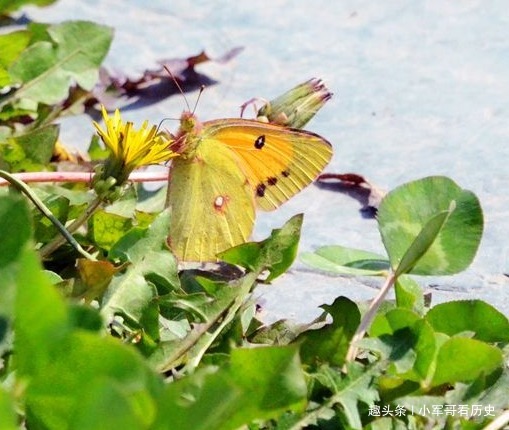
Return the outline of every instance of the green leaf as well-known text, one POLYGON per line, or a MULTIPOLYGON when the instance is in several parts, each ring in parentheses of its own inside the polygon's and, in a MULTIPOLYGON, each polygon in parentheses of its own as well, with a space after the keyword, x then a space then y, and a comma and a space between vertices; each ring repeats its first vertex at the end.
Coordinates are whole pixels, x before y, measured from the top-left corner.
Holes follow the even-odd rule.
POLYGON ((112 247, 109 254, 109 258, 113 260, 117 259, 123 262, 128 261, 137 266, 137 268, 143 275, 156 284, 159 290, 164 289, 160 294, 171 291, 175 289, 180 289, 180 281, 178 277, 178 267, 176 259, 167 248, 166 241, 169 229, 169 215, 168 211, 163 211, 154 220, 149 227, 143 229, 139 228, 134 228, 118 240, 112 247))
POLYGON ((287 410, 302 410, 305 404, 306 386, 298 357, 297 347, 263 347, 251 349, 237 349, 232 351, 230 366, 221 368, 216 371, 210 368, 202 369, 190 376, 167 386, 159 411, 160 413, 156 428, 167 428, 169 422, 173 428, 181 430, 219 429, 224 430, 236 429, 255 420, 267 420, 278 416, 287 410))
POLYGON ((424 312, 424 298, 422 289, 418 283, 409 276, 402 275, 396 279, 395 288, 396 302, 398 307, 415 311, 421 316, 424 312))
MULTIPOLYGON (((19 30, 6 34, 0 35, 0 66, 4 68, 8 68, 20 54, 28 45, 30 38, 29 32, 25 30, 19 30)), ((0 8, 1 11, 1 5, 0 8)))
POLYGON ((444 333, 450 336, 466 331, 474 333, 474 338, 486 342, 509 342, 509 321, 506 316, 484 301, 478 300, 466 300, 462 301, 455 301, 439 304, 432 308, 426 315, 426 319, 436 331, 444 333))
POLYGON ((301 254, 301 260, 306 264, 312 267, 322 270, 344 275, 357 275, 376 276, 383 275, 390 268, 389 262, 380 255, 366 251, 338 246, 325 246, 320 248, 313 253, 307 252, 301 254))
POLYGON ((16 91, 16 98, 25 98, 37 102, 44 103, 50 105, 55 104, 67 97, 69 90, 69 83, 68 76, 61 69, 61 65, 58 61, 54 46, 49 42, 45 41, 35 43, 24 50, 9 70, 12 77, 15 82, 26 85, 16 91))
POLYGON ((415 381, 427 381, 432 371, 436 356, 436 352, 440 344, 440 340, 437 337, 432 327, 424 320, 421 320, 414 325, 413 330, 417 337, 417 342, 415 347, 416 356, 412 374, 406 376, 406 377, 415 381))
POLYGON ((240 245, 218 254, 219 258, 226 262, 247 268, 260 274, 264 269, 270 272, 265 282, 270 282, 285 272, 291 265, 296 257, 303 217, 302 213, 293 217, 280 229, 273 230, 269 238, 260 242, 253 242, 240 245))
MULTIPOLYGON (((18 194, 12 193, 0 197, 0 307, 0 339, 4 338, 10 325, 9 321, 14 316, 16 281, 17 272, 20 270, 20 259, 31 235, 31 223, 29 211, 23 197, 18 194)), ((0 340, 0 356, 2 353, 2 341, 0 340)))
POLYGON ((0 268, 1 268, 14 261, 19 257, 23 249, 31 234, 31 218, 26 204, 23 198, 17 195, 0 197, 0 232, 2 232, 0 239, 0 268))
POLYGON ((0 421, 3 430, 16 430, 19 428, 16 424, 16 418, 14 404, 13 399, 0 385, 0 421))
POLYGON ((347 374, 343 376, 340 372, 327 366, 323 366, 315 376, 322 384, 330 389, 333 393, 329 400, 327 398, 322 406, 304 416, 299 423, 302 426, 297 428, 305 428, 303 424, 310 424, 316 422, 315 419, 321 417, 322 413, 338 404, 342 406, 341 413, 349 427, 355 429, 362 428, 361 416, 360 415, 361 408, 360 403, 371 406, 380 398, 374 384, 374 378, 379 372, 375 365, 367 368, 355 362, 348 364, 347 374))
POLYGON ((441 212, 429 219, 424 225, 422 229, 417 236, 401 259, 395 270, 395 278, 405 273, 410 273, 414 267, 433 244, 442 228, 453 210, 455 206, 452 201, 451 208, 447 211, 441 212))
POLYGON ((423 275, 445 275, 457 273, 465 269, 472 261, 478 248, 483 230, 483 215, 478 199, 472 192, 462 189, 450 179, 436 176, 422 179, 401 186, 392 191, 383 199, 378 212, 379 228, 393 268, 400 273, 410 270, 411 273, 423 275), (437 232, 436 239, 428 246, 437 232))
POLYGON ((161 391, 163 382, 145 365, 140 356, 132 349, 111 338, 107 338, 86 332, 75 331, 60 342, 52 351, 52 361, 38 373, 32 375, 26 394, 27 412, 27 423, 29 428, 65 428, 88 429, 97 428, 98 423, 108 423, 108 428, 117 428, 121 425, 134 429, 147 428, 155 418, 156 399, 161 391))
POLYGON ((147 281, 140 270, 135 266, 131 266, 122 274, 114 276, 109 286, 104 295, 101 305, 101 313, 108 324, 112 319, 114 315, 122 315, 128 318, 133 322, 139 323, 147 307, 151 305, 157 296, 157 291, 153 285, 147 281))
POLYGON ((110 258, 136 263, 145 259, 147 250, 152 250, 157 251, 167 249, 166 240, 169 229, 169 215, 167 211, 163 211, 154 220, 150 226, 146 228, 135 228, 131 230, 124 236, 119 239, 112 247, 110 251, 110 258))
POLYGON ((134 350, 112 338, 90 331, 96 329, 98 324, 95 311, 79 312, 74 306, 71 313, 42 271, 35 255, 27 250, 20 259, 20 265, 23 269, 18 271, 15 313, 15 356, 18 378, 26 378, 25 399, 27 428, 95 428, 89 426, 94 422, 112 423, 113 428, 125 423, 127 418, 133 428, 146 428, 155 418, 155 399, 162 388, 162 381, 148 367, 134 350), (123 405, 120 409, 106 405, 123 405))
POLYGON ((0 14, 6 14, 14 11, 26 5, 30 5, 31 4, 39 6, 46 6, 51 4, 55 2, 55 0, 0 0, 0 14))
POLYGON ((296 342, 301 344, 300 352, 302 361, 307 364, 328 363, 333 366, 342 366, 351 340, 360 322, 360 313, 356 304, 345 297, 339 297, 334 301, 332 305, 322 305, 322 308, 332 316, 332 323, 316 330, 309 330, 297 337, 296 342))
POLYGON ((503 372, 493 378, 487 378, 483 375, 472 383, 461 387, 461 384, 456 384, 456 390, 446 397, 450 403, 461 404, 467 402, 472 405, 484 405, 488 408, 494 408, 495 415, 498 415, 498 411, 507 410, 509 403, 507 396, 509 389, 509 372, 506 366, 503 372))
POLYGON ((13 137, 9 140, 13 140, 22 147, 28 160, 34 163, 45 164, 49 163, 53 153, 53 150, 59 134, 59 125, 48 125, 48 126, 37 128, 27 133, 13 137))
POLYGON ((97 309, 90 307, 92 306, 72 304, 69 307, 69 319, 70 325, 74 328, 78 328, 91 331, 92 332, 99 332, 103 327, 103 322, 99 313, 97 309))
POLYGON ((106 429, 138 430, 148 428, 152 423, 156 414, 154 401, 145 390, 135 393, 126 393, 126 387, 120 387, 112 383, 108 376, 97 377, 87 386, 79 400, 79 406, 75 410, 70 421, 72 428, 83 430, 94 430, 100 427, 106 429))
POLYGON ((386 371, 388 376, 395 376, 424 384, 427 380, 431 367, 434 362, 439 342, 434 331, 429 324, 411 310, 397 308, 389 311, 386 315, 378 316, 373 325, 371 337, 363 339, 360 343, 361 346, 380 353, 383 360, 387 360, 390 366, 386 371))
MULTIPOLYGON (((278 347, 264 347, 248 349, 244 348, 234 349, 231 354, 231 361, 230 374, 235 383, 251 396, 250 406, 253 410, 253 415, 259 415, 257 419, 273 417, 286 410, 301 410, 304 406, 305 397, 307 390, 304 375, 301 369, 297 345, 278 347)), ((240 423, 245 418, 237 417, 240 423)))
POLYGON ((503 363, 503 356, 501 350, 478 340, 460 337, 456 337, 448 340, 440 347, 436 361, 436 366, 431 385, 436 386, 444 384, 452 384, 456 382, 464 382, 473 381, 481 375, 488 375, 498 369, 502 369, 503 363))
POLYGON ((42 373, 52 362, 50 351, 58 344, 67 333, 68 327, 68 315, 62 300, 54 288, 41 270, 38 261, 33 253, 26 251, 21 257, 19 263, 23 270, 18 270, 16 278, 17 289, 15 303, 15 344, 17 371, 20 376, 31 376, 42 373))
POLYGON ((397 307, 397 308, 389 310, 384 314, 378 314, 371 327, 369 332, 371 337, 380 336, 384 334, 393 334, 398 330, 403 328, 412 327, 416 321, 420 320, 420 316, 412 310, 397 307))
MULTIPOLYGON (((35 231, 35 237, 36 241, 44 243, 49 241, 60 233, 51 221, 37 209, 33 209, 36 213, 34 217, 35 231)), ((59 221, 64 225, 68 218, 69 210, 69 202, 67 198, 59 195, 53 195, 48 198, 43 200, 44 204, 59 221)))
POLYGON ((95 212, 90 221, 90 226, 91 230, 90 234, 94 242, 100 247, 108 251, 121 237, 125 235, 128 230, 132 228, 132 220, 129 218, 107 212, 103 210, 99 210, 95 212))
POLYGON ((166 240, 168 229, 168 213, 163 213, 155 219, 151 226, 144 230, 142 234, 136 235, 137 241, 122 239, 115 246, 113 256, 124 256, 123 260, 133 262, 124 272, 114 276, 103 297, 101 311, 106 321, 111 321, 114 315, 122 315, 127 318, 133 323, 142 325, 146 333, 150 333, 154 336, 158 325, 159 305, 156 299, 160 293, 166 293, 170 291, 180 290, 180 283, 178 277, 178 267, 174 257, 166 247, 166 240))
POLYGON ((108 52, 113 36, 113 28, 88 21, 67 21, 60 24, 50 26, 47 31, 53 40, 57 43, 59 48, 58 53, 60 59, 73 57, 78 51, 80 54, 75 60, 67 63, 65 67, 83 89, 90 90, 95 84, 97 76, 97 71, 108 52), (90 65, 95 68, 93 79, 90 81, 90 65))
POLYGON ((50 105, 58 103, 68 96, 70 86, 74 81, 85 90, 91 90, 98 79, 98 69, 108 50, 112 39, 112 31, 107 27, 84 21, 71 21, 45 27, 50 40, 43 40, 35 42, 22 52, 9 70, 14 80, 24 85, 13 94, 16 99, 28 99, 33 101, 50 105))

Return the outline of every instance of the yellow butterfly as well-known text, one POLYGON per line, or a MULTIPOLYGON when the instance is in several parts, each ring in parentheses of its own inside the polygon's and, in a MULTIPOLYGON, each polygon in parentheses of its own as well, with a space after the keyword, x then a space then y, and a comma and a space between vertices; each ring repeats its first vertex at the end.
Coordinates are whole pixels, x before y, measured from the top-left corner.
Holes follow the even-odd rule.
POLYGON ((247 241, 252 233, 256 207, 267 211, 274 210, 313 181, 331 159, 332 148, 329 142, 314 133, 248 119, 220 119, 201 123, 192 112, 186 111, 181 116, 179 129, 170 148, 182 155, 173 159, 170 174, 168 200, 171 216, 168 244, 178 259, 185 261, 216 261, 218 253, 247 241))

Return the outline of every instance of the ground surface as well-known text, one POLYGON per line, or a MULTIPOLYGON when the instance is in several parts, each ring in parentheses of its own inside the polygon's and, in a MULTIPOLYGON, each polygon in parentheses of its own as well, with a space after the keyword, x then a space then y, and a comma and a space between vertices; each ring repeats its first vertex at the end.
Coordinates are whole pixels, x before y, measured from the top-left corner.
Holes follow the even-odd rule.
MULTIPOLYGON (((220 82, 209 88, 200 99, 198 113, 202 120, 238 116, 238 105, 254 96, 270 98, 311 77, 322 77, 336 96, 307 127, 331 141, 335 148, 334 158, 326 170, 330 172, 357 172, 385 189, 428 175, 446 175, 478 195, 485 212, 485 234, 478 254, 471 268, 459 276, 418 280, 433 293, 433 302, 454 299, 483 298, 509 316, 509 279, 502 274, 509 272, 508 173, 509 99, 509 11, 504 1, 463 0, 459 1, 331 1, 297 2, 279 0, 262 2, 217 0, 213 2, 118 0, 89 1, 63 0, 45 9, 28 8, 24 12, 29 19, 52 22, 74 19, 88 19, 115 27, 114 43, 105 65, 133 74, 154 66, 157 59, 193 56, 204 48, 211 56, 219 56, 236 45, 246 49, 233 61, 225 65, 203 64, 199 69, 220 82)), ((312 250, 321 245, 336 244, 382 252, 375 220, 361 217, 359 203, 345 195, 311 186, 276 212, 259 216, 255 236, 261 239, 295 213, 306 212, 301 250, 312 250)), ((376 294, 377 280, 339 278, 313 272, 297 262, 292 271, 269 286, 259 287, 257 294, 263 299, 267 320, 285 317, 306 320, 318 314, 317 306, 342 294, 354 299, 367 299, 376 294)), ((185 104, 180 97, 173 97, 158 104, 125 112, 127 118, 139 121, 146 119, 157 122, 164 117, 178 117, 185 104)), ((62 136, 65 142, 78 147, 86 145, 93 129, 87 116, 62 123, 62 136)))

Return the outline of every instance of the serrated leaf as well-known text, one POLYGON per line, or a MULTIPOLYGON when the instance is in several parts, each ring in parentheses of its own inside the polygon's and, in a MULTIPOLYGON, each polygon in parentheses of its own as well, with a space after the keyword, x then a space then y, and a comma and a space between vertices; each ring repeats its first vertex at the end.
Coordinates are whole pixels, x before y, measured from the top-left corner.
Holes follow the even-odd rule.
POLYGON ((293 217, 280 229, 274 229, 268 239, 260 242, 253 242, 239 245, 217 255, 226 262, 244 267, 256 272, 269 271, 266 282, 270 282, 285 272, 291 265, 296 257, 303 217, 302 213, 293 217))
POLYGON ((112 29, 91 22, 79 21, 69 21, 58 25, 49 27, 48 32, 52 38, 58 45, 57 57, 61 62, 61 66, 67 73, 82 88, 86 90, 91 90, 95 84, 98 78, 98 69, 108 50, 111 42, 112 34, 112 29))
POLYGON ((146 253, 149 250, 157 251, 167 249, 166 243, 166 239, 169 226, 169 215, 167 211, 159 214, 149 226, 145 228, 134 228, 121 237, 112 247, 110 251, 110 258, 117 259, 134 263, 145 259, 146 253))
POLYGON ((60 24, 43 27, 51 39, 42 38, 23 51, 9 69, 13 79, 23 84, 12 97, 16 99, 29 99, 36 102, 50 105, 55 104, 65 99, 69 93, 70 86, 75 82, 86 90, 91 90, 98 78, 98 69, 109 48, 112 36, 111 28, 89 22, 81 21, 69 21, 60 24))
MULTIPOLYGON (((324 367, 323 371, 323 378, 329 381, 329 386, 334 394, 321 407, 309 414, 312 419, 314 414, 319 415, 321 409, 330 408, 337 404, 342 406, 341 412, 344 416, 348 424, 352 428, 362 428, 359 403, 371 406, 379 399, 379 395, 374 385, 374 378, 379 372, 376 366, 367 368, 355 362, 348 365, 348 371, 346 375, 342 376, 335 370, 324 367)), ((303 421, 307 424, 308 421, 303 421)))
POLYGON ((392 267, 396 269, 413 243, 416 248, 407 255, 404 267, 399 268, 399 272, 410 271, 411 273, 423 275, 440 275, 453 274, 465 269, 471 262, 478 248, 483 229, 483 215, 478 199, 472 192, 462 189, 450 179, 443 177, 429 177, 400 186, 392 191, 383 199, 378 212, 378 222, 383 241, 389 255, 392 267), (440 233, 426 251, 427 243, 438 229, 440 233), (415 242, 427 224, 429 229, 419 240, 415 242), (444 217, 448 219, 441 225, 444 217))
POLYGON ((160 213, 147 228, 135 228, 131 230, 117 241, 110 250, 109 257, 114 260, 118 259, 124 262, 130 262, 137 266, 138 270, 148 279, 153 281, 161 291, 160 294, 170 291, 180 289, 180 281, 178 277, 178 267, 176 259, 167 248, 166 243, 169 221, 169 215, 168 211, 160 213))

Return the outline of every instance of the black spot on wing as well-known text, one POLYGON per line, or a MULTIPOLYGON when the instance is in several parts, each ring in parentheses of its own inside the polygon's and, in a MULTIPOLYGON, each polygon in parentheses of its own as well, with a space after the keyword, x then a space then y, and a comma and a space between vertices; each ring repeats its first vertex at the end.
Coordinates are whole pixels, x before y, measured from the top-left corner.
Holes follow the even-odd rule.
POLYGON ((262 149, 265 144, 265 135, 261 135, 255 140, 254 147, 257 149, 262 149))
POLYGON ((259 197, 264 197, 266 188, 266 185, 262 183, 260 183, 256 188, 256 195, 259 197))
POLYGON ((269 177, 267 180, 267 185, 272 186, 276 185, 278 181, 277 177, 269 177))
POLYGON ((286 178, 290 176, 290 171, 288 170, 283 170, 281 173, 282 176, 286 178))

